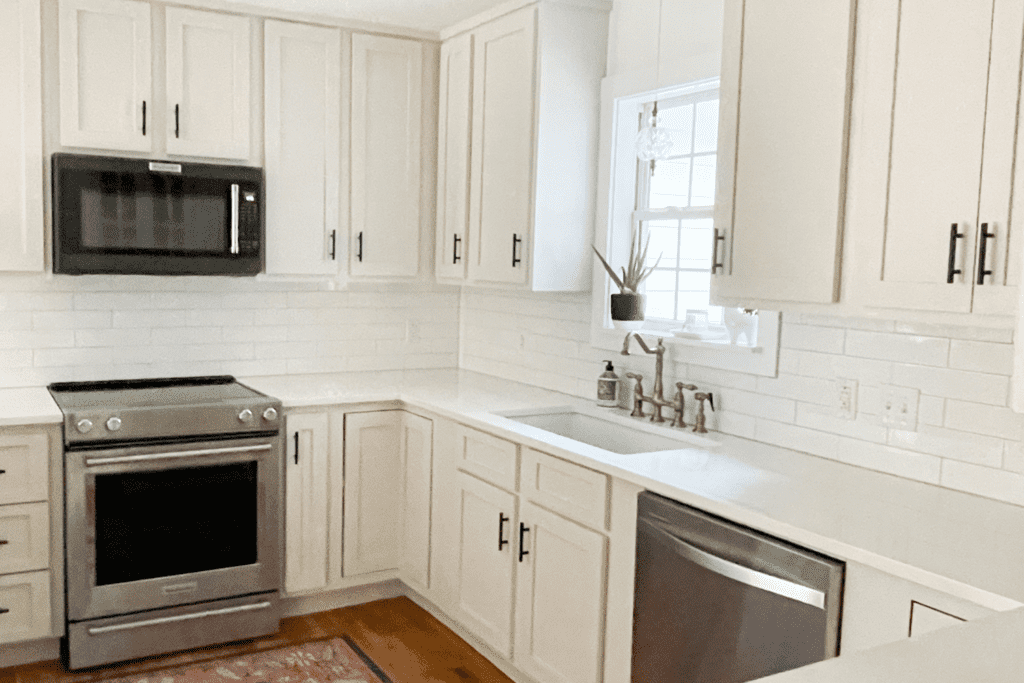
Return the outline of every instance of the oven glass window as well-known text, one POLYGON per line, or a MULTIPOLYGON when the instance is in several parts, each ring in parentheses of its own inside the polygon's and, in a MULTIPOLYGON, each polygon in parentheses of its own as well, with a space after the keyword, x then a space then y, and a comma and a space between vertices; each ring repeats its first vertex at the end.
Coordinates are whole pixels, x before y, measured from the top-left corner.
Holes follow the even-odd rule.
POLYGON ((256 461, 235 464, 144 472, 97 475, 95 483, 96 535, 96 585, 100 586, 252 564, 257 561, 258 492, 256 461))

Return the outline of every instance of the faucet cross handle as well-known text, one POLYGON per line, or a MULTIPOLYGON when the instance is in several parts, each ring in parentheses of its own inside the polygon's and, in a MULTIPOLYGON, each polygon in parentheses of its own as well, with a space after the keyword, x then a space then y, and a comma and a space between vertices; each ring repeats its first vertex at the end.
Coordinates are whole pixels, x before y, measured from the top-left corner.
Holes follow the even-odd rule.
POLYGON ((704 411, 704 401, 707 400, 712 411, 714 411, 713 396, 713 392, 696 392, 694 398, 698 401, 699 406, 695 424, 693 431, 699 433, 708 433, 705 425, 706 419, 704 411))
POLYGON ((671 426, 680 428, 684 428, 687 426, 684 419, 685 400, 683 390, 695 391, 698 388, 694 385, 681 382, 676 382, 675 384, 677 391, 671 403, 674 413, 671 426))
POLYGON ((632 372, 628 372, 624 374, 628 378, 636 380, 633 393, 633 409, 631 413, 631 417, 644 417, 643 406, 644 397, 642 384, 643 376, 632 372))

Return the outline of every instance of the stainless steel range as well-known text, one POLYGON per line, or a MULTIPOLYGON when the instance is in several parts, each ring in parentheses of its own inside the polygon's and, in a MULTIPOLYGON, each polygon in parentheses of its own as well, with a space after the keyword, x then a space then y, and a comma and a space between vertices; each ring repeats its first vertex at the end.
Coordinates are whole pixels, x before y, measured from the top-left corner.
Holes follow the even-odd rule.
POLYGON ((210 377, 51 384, 49 390, 64 414, 66 521, 66 657, 69 668, 76 669, 277 632, 280 620, 279 591, 282 585, 282 498, 283 438, 280 402, 225 376, 210 377))

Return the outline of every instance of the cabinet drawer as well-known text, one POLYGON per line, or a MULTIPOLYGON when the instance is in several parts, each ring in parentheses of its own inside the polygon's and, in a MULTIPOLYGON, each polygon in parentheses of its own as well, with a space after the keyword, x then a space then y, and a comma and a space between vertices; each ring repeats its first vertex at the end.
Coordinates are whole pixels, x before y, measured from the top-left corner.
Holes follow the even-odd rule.
POLYGON ((0 576, 0 643, 42 638, 51 634, 50 571, 33 572, 0 576))
POLYGON ((23 434, 19 435, 0 435, 0 505, 5 504, 44 501, 48 500, 48 437, 44 434, 23 434))
POLYGON ((517 444, 490 435, 462 425, 456 425, 457 467, 462 470, 510 491, 516 491, 517 457, 517 444))
POLYGON ((606 475, 532 449, 524 448, 522 460, 520 483, 522 493, 537 504, 596 529, 605 529, 607 524, 608 493, 609 479, 606 475))
POLYGON ((27 504, 0 506, 0 574, 45 569, 49 562, 49 524, 48 503, 40 502, 27 504))

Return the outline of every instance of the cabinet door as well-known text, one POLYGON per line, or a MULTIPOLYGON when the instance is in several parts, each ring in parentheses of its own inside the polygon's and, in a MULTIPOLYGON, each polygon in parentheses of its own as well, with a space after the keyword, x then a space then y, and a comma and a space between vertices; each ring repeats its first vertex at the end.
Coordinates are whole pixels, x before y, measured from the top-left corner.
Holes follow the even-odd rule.
POLYGON ((403 490, 403 411, 392 410, 345 414, 345 484, 344 507, 344 575, 349 576, 397 568, 400 564, 402 548, 403 490))
POLYGON ((522 524, 529 530, 523 533, 523 554, 516 571, 516 604, 515 665, 538 681, 554 683, 596 683, 601 680, 605 589, 606 539, 600 534, 566 520, 528 502, 524 502, 521 509, 522 524))
MULTIPOLYGON (((329 466, 328 417, 326 413, 290 414, 286 418, 285 509, 285 589, 288 594, 324 588, 327 584, 328 540, 328 498, 331 485, 329 478, 329 466)), ((339 487, 343 484, 337 476, 338 481, 333 485, 339 487)))
POLYGON ((233 159, 248 159, 250 155, 249 142, 250 114, 250 18, 220 14, 168 6, 166 11, 167 131, 167 152, 171 154, 233 159))
POLYGON ((518 544, 515 537, 518 521, 515 496, 462 472, 456 472, 454 505, 458 507, 458 556, 455 580, 455 609, 459 620, 477 636, 506 658, 512 655, 513 579, 515 559, 514 551, 518 544))
POLYGON ((0 643, 37 639, 51 635, 50 571, 38 571, 27 573, 12 574, 0 576, 0 643))
POLYGON ((338 271, 340 160, 341 37, 339 30, 268 20, 265 25, 265 164, 267 203, 266 229, 267 243, 267 272, 273 274, 316 275, 336 275, 338 271))
POLYGON ((60 143, 64 146, 147 152, 152 151, 151 32, 149 4, 130 0, 61 0, 59 7, 60 103, 61 130, 60 143))
POLYGON ((440 49, 440 86, 438 143, 437 245, 436 274, 440 279, 465 280, 468 249, 469 176, 472 109, 473 34, 465 33, 445 42, 440 49))
POLYGON ((22 503, 49 500, 49 441, 46 434, 24 434, 0 435, 0 504, 22 503))
POLYGON ((16 0, 6 5, 0 25, 0 98, 0 129, 6 132, 0 136, 0 187, 5 188, 0 197, 0 271, 16 271, 39 272, 44 268, 43 243, 43 206, 41 170, 43 166, 41 120, 41 89, 40 0, 16 0))
POLYGON ((353 276, 416 276, 419 269, 421 175, 422 45, 410 40, 357 34, 352 36, 351 181, 351 220, 350 271, 353 276))
POLYGON ((837 299, 844 206, 848 104, 852 71, 854 3, 850 0, 751 2, 727 0, 725 14, 725 49, 723 53, 715 227, 726 238, 717 247, 718 263, 725 264, 712 278, 712 299, 723 304, 762 301, 832 302, 837 299))
POLYGON ((403 549, 401 566, 403 577, 416 587, 424 589, 429 587, 429 562, 431 511, 431 489, 433 424, 431 420, 403 411, 401 428, 403 506, 403 549))
POLYGON ((470 189, 470 250, 469 275, 473 281, 526 284, 533 206, 536 39, 536 8, 528 7, 488 23, 475 32, 473 51, 473 105, 470 189))

